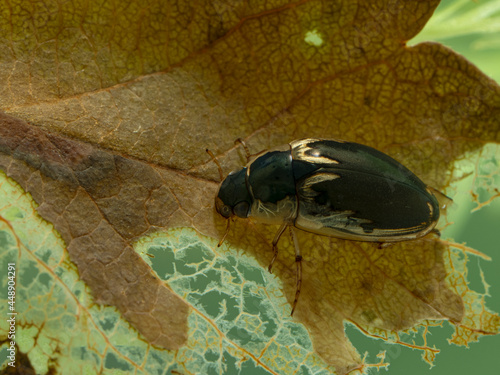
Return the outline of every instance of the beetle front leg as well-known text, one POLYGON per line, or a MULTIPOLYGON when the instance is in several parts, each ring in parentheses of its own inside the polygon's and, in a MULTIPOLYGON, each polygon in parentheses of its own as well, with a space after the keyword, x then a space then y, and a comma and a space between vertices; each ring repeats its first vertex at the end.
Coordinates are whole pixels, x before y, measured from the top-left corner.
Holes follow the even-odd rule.
POLYGON ((293 240, 294 244, 295 251, 296 273, 296 291, 294 301, 292 306, 291 315, 292 317, 295 310, 297 304, 301 289, 302 277, 302 258, 297 238, 294 230, 292 226, 290 226, 290 234, 293 240))
POLYGON ((239 143, 240 144, 241 144, 244 149, 246 155, 247 161, 247 162, 250 161, 251 155, 249 150, 246 144, 243 140, 242 138, 238 138, 237 140, 236 138, 235 144, 239 143))
POLYGON ((220 247, 224 241, 227 236, 229 232, 231 219, 227 219, 226 230, 223 236, 220 240, 217 246, 218 247, 220 247))
POLYGON ((282 234, 288 225, 288 223, 284 222, 280 227, 277 233, 276 233, 272 243, 273 249, 273 257, 269 266, 268 269, 269 272, 272 273, 272 268, 273 264, 277 258, 278 254, 278 250, 277 245, 280 238, 282 234))

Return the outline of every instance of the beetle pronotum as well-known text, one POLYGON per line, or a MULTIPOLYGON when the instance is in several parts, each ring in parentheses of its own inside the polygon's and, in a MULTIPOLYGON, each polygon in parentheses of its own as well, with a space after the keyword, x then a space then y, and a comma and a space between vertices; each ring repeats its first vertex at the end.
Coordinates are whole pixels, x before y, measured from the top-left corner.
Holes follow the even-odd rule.
MULTIPOLYGON (((302 257, 294 231, 294 227, 305 231, 349 240, 385 243, 412 240, 425 236, 435 227, 440 215, 439 204, 431 189, 407 168, 389 156, 371 147, 356 143, 329 139, 302 139, 260 154, 241 169, 231 172, 224 180, 222 169, 214 155, 207 150, 217 164, 222 181, 215 201, 216 212, 228 220, 233 217, 252 218, 263 223, 280 225, 273 241, 273 257, 269 266, 269 272, 278 254, 277 243, 288 226, 295 248, 297 271, 297 282, 295 299, 292 306, 292 316, 300 294, 302 257)), ((248 148, 241 142, 249 159, 248 148)), ((221 244, 229 230, 229 220, 228 225, 221 244)))

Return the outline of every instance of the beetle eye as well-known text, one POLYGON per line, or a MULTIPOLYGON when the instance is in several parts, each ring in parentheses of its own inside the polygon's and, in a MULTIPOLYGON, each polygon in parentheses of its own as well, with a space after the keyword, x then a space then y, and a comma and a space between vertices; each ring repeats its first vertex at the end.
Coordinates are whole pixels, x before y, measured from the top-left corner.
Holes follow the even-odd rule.
POLYGON ((225 205, 221 207, 220 213, 223 217, 228 218, 232 216, 232 211, 230 207, 226 205, 225 205))
POLYGON ((247 218, 248 217, 249 205, 246 201, 242 201, 235 205, 233 210, 236 216, 243 218, 247 218))

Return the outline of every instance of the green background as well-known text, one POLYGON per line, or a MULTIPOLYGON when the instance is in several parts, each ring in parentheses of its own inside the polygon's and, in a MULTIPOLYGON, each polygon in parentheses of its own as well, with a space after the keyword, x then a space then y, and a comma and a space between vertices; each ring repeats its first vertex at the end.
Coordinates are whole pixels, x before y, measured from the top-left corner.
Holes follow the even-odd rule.
MULTIPOLYGON (((472 343, 469 348, 460 347, 448 344, 447 339, 451 337, 453 329, 449 323, 444 322, 443 327, 435 327, 430 329, 431 334, 428 338, 430 346, 434 345, 442 351, 437 356, 432 369, 421 358, 419 353, 408 348, 373 340, 365 336, 356 329, 348 326, 346 330, 348 336, 360 353, 366 351, 370 353, 368 359, 375 362, 375 355, 382 350, 386 350, 386 360, 391 363, 386 373, 382 369, 380 373, 393 374, 430 374, 435 375, 454 374, 458 375, 467 374, 498 375, 500 371, 500 335, 486 337, 482 337, 478 343, 472 343)), ((470 213, 474 206, 473 202, 455 202, 459 207, 460 214, 455 218, 455 224, 450 230, 443 232, 443 238, 451 237, 458 243, 466 242, 468 246, 479 250, 492 258, 491 262, 470 255, 468 266, 468 273, 469 287, 477 292, 484 293, 484 287, 480 277, 480 268, 484 272, 487 282, 490 286, 489 293, 492 297, 486 297, 486 305, 491 311, 500 312, 500 274, 499 270, 500 260, 499 244, 500 240, 500 200, 497 200, 478 211, 470 213)), ((470 183, 470 179, 465 181, 464 188, 470 183)))

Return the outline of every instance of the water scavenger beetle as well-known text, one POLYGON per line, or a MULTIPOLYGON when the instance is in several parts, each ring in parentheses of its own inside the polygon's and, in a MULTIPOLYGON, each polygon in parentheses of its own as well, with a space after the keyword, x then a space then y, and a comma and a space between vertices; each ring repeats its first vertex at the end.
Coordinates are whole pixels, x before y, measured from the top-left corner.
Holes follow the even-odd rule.
MULTIPOLYGON (((293 315, 300 291, 302 277, 301 256, 293 227, 309 232, 350 240, 384 243, 413 240, 424 236, 434 229, 440 215, 439 202, 433 193, 438 191, 427 186, 412 172, 393 158, 369 146, 340 140, 326 139, 302 139, 293 141, 286 145, 258 154, 242 168, 232 172, 224 179, 221 167, 214 155, 207 151, 218 166, 221 182, 215 201, 216 211, 227 220, 234 217, 251 218, 263 223, 280 225, 272 243, 274 256, 269 266, 269 272, 278 254, 277 243, 288 226, 295 247, 297 274, 296 294, 291 313, 293 315)), ((238 140, 244 147, 249 161, 251 156, 243 141, 238 140)), ((219 244, 221 245, 229 230, 229 220, 226 231, 219 244)))

